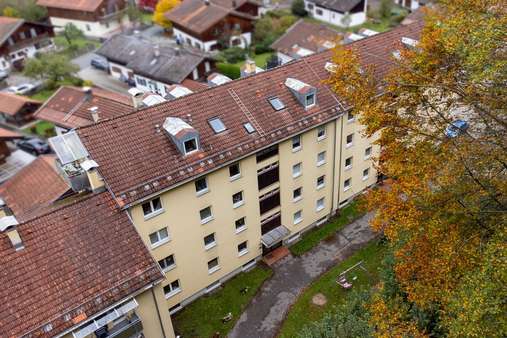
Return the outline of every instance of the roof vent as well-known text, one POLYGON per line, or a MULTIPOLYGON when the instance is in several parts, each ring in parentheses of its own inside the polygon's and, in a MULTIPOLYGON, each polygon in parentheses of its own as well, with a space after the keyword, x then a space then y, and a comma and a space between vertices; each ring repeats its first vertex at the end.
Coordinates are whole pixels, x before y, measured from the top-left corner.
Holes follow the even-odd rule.
POLYGON ((0 219, 0 232, 6 233, 13 246, 16 251, 22 250, 24 247, 22 240, 17 230, 17 225, 19 224, 15 216, 5 216, 0 219))
POLYGON ((419 42, 417 40, 410 38, 406 37, 402 37, 401 39, 401 43, 406 47, 411 49, 415 49, 417 46, 419 42))
POLYGON ((300 103, 303 107, 308 108, 313 107, 316 103, 316 92, 317 92, 316 88, 294 78, 286 78, 285 84, 300 103))
POLYGON ((169 137, 178 149, 183 155, 187 155, 195 152, 200 149, 199 138, 199 133, 195 129, 182 119, 175 117, 167 117, 163 124, 163 128, 169 137))
POLYGON ((99 108, 96 106, 94 106, 88 109, 90 111, 92 119, 95 122, 93 123, 97 123, 99 120, 99 108))

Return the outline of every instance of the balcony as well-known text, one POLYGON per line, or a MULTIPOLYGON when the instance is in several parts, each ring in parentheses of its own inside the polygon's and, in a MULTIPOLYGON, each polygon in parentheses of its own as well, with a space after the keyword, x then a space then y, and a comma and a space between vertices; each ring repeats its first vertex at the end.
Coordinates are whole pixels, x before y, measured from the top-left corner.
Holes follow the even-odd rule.
POLYGON ((137 337, 137 335, 143 331, 142 323, 139 317, 134 313, 129 320, 126 318, 119 322, 109 331, 108 335, 103 337, 112 338, 114 337, 119 338, 124 338, 137 337))
POLYGON ((269 166, 258 170, 258 187, 259 191, 279 181, 279 169, 278 162, 274 164, 269 166))
POLYGON ((279 189, 277 189, 264 195, 260 197, 259 203, 260 211, 261 215, 279 206, 280 206, 280 193, 279 189))
POLYGON ((276 155, 278 155, 278 146, 277 144, 275 145, 260 151, 256 154, 256 159, 257 163, 261 162, 276 155))

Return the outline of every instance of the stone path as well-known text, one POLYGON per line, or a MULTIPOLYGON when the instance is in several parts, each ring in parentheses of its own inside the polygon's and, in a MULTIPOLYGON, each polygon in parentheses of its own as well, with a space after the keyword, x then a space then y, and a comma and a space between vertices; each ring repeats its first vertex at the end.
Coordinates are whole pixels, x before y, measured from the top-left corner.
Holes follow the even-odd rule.
POLYGON ((341 229, 333 240, 324 241, 310 251, 299 257, 289 255, 272 266, 274 273, 272 278, 266 282, 243 313, 229 335, 228 338, 270 338, 275 336, 289 308, 296 300, 301 291, 315 279, 330 268, 351 255, 374 238, 376 234, 369 228, 369 221, 373 215, 370 213, 341 229))

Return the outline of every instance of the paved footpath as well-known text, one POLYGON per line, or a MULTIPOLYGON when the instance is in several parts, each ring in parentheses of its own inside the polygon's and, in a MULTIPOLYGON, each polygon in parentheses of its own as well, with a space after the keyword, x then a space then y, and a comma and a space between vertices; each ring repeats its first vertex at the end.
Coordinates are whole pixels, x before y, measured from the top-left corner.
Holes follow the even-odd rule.
POLYGON ((374 214, 370 213, 341 229, 333 241, 323 241, 316 247, 299 257, 287 256, 272 266, 274 273, 271 279, 266 282, 243 313, 228 337, 233 338, 271 338, 275 336, 289 308, 296 300, 301 291, 314 280, 329 269, 345 259, 374 238, 375 234, 369 226, 369 221, 374 214))

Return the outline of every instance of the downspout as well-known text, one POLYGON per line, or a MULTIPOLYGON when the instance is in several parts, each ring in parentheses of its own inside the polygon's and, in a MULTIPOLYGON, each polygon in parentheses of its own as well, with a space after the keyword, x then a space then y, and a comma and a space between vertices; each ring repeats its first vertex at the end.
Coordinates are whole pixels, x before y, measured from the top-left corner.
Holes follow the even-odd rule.
POLYGON ((159 308, 154 292, 154 288, 153 290, 154 284, 152 288, 151 287, 151 292, 153 299, 155 303, 156 310, 163 336, 165 338, 167 337, 164 329, 161 317, 159 310, 159 308))
MULTIPOLYGON (((338 182, 341 183, 342 163, 342 155, 343 135, 343 126, 344 116, 346 115, 342 115, 340 119, 341 120, 340 135, 340 140, 339 145, 340 149, 339 154, 340 158, 339 159, 339 169, 338 174, 339 172, 338 182)), ((340 197, 341 188, 341 184, 340 183, 337 189, 337 210, 339 209, 340 197)), ((335 188, 334 175, 333 176, 333 189, 335 188)), ((335 119, 335 123, 338 123, 335 119)), ((335 139, 336 137, 336 132, 335 134, 335 139)), ((333 193, 333 197, 334 199, 334 195, 333 193)))
POLYGON ((332 189, 331 204, 331 208, 329 217, 332 217, 334 213, 333 211, 334 207, 334 200, 335 194, 334 189, 335 185, 336 165, 336 144, 337 124, 337 119, 335 119, 333 125, 333 157, 332 178, 332 189))

